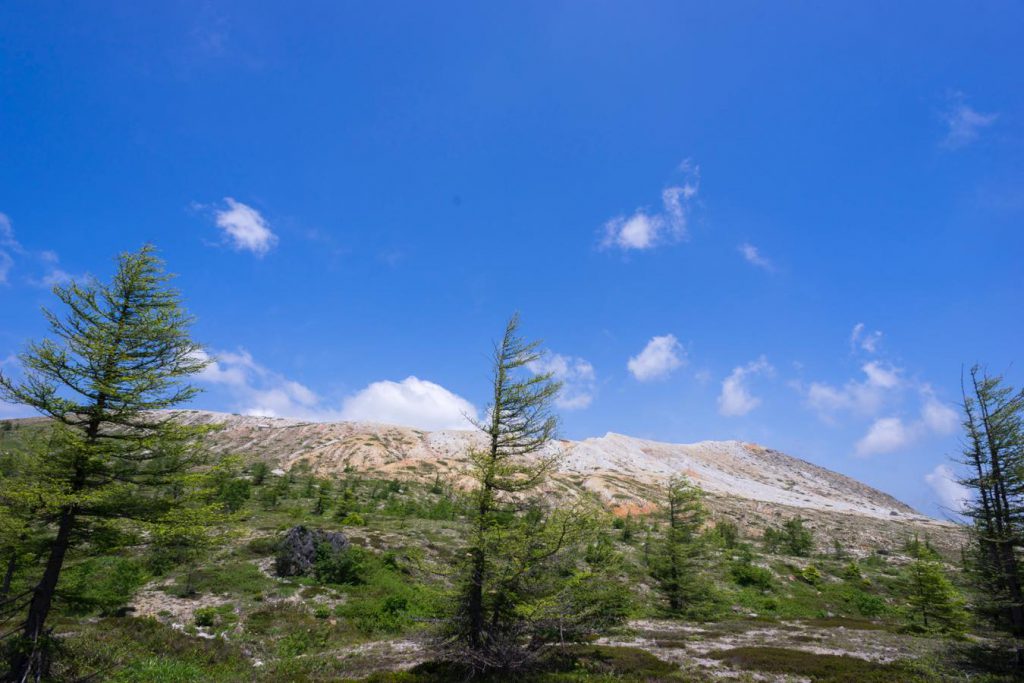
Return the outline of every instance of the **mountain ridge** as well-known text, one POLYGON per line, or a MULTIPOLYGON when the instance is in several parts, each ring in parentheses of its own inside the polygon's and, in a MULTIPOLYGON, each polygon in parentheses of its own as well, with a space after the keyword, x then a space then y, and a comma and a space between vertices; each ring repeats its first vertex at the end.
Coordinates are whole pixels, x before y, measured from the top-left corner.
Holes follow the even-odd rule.
MULTIPOLYGON (((683 474, 702 489, 714 518, 734 521, 748 535, 757 537, 767 528, 799 515, 817 529, 821 547, 840 544, 855 549, 888 552, 915 535, 926 537, 951 557, 963 542, 964 527, 927 516, 886 493, 831 470, 762 445, 735 440, 672 444, 609 432, 604 436, 579 440, 558 439, 549 443, 544 454, 558 456, 559 464, 544 490, 555 496, 593 495, 616 514, 638 514, 656 509, 663 483, 673 474, 683 474)), ((174 412, 175 418, 187 423, 220 425, 208 438, 208 446, 214 453, 231 453, 261 459, 285 471, 297 466, 328 476, 356 475, 426 481, 442 477, 460 489, 470 487, 468 451, 485 446, 485 436, 476 430, 426 430, 374 422, 325 422, 190 410, 174 412)))

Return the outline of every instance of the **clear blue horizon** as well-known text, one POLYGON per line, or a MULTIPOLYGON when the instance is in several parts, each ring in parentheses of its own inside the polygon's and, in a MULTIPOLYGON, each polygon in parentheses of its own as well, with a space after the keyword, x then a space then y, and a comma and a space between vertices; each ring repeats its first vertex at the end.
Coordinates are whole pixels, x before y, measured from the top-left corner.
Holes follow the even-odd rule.
MULTIPOLYGON (((698 5, 647 3, 390 4, 385 10, 347 2, 288 7, 266 3, 186 2, 158 6, 42 2, 0 6, 0 369, 17 374, 17 352, 47 333, 39 306, 56 304, 50 286, 88 275, 109 277, 116 253, 155 243, 197 320, 193 333, 218 361, 198 380, 205 390, 192 407, 318 419, 375 419, 431 428, 452 427, 487 405, 489 349, 511 312, 521 312, 525 336, 542 339, 549 355, 541 365, 566 381, 560 405, 564 436, 577 439, 613 432, 666 441, 737 439, 757 442, 857 478, 935 516, 955 504, 960 368, 978 361, 1020 385, 1019 353, 1024 203, 1024 97, 1019 82, 1024 8, 1014 3, 698 5)), ((18 406, 0 405, 0 417, 25 414, 18 406)))

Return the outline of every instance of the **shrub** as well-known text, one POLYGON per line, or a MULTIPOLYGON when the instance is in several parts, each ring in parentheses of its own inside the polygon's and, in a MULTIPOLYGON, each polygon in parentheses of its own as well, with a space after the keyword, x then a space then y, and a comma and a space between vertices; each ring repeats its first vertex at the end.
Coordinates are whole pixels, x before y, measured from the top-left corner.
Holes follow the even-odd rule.
POLYGON ((851 561, 841 570, 841 577, 850 581, 861 581, 863 577, 860 567, 856 562, 851 561))
POLYGON ((719 520, 711 531, 712 538, 722 547, 731 549, 736 547, 739 536, 738 528, 736 524, 727 520, 719 520))
POLYGON ((366 524, 364 517, 357 512, 350 512, 341 520, 341 524, 348 526, 365 526, 366 524))
POLYGON ((810 564, 802 569, 799 575, 802 580, 811 585, 817 585, 822 581, 822 576, 819 570, 812 564, 810 564))
POLYGON ((368 552, 360 548, 351 547, 341 552, 335 553, 328 552, 322 544, 317 547, 317 558, 314 564, 314 574, 318 580, 327 583, 355 585, 365 583, 365 568, 368 552))
POLYGON ((213 607, 203 607, 196 610, 194 614, 194 622, 197 627, 213 627, 216 621, 217 615, 217 610, 213 607))
POLYGON ((127 558, 107 556, 89 559, 67 568, 61 578, 61 593, 63 598, 71 604, 73 610, 81 613, 97 609, 103 614, 111 614, 131 600, 136 590, 142 586, 149 577, 143 565, 137 560, 127 558))
POLYGON ((221 483, 217 496, 219 500, 227 511, 232 512, 236 512, 243 506, 250 496, 250 482, 244 479, 238 478, 234 479, 229 479, 221 483))
POLYGON ((732 565, 730 569, 730 574, 733 580, 737 585, 745 587, 754 587, 766 591, 771 589, 773 584, 773 576, 771 571, 763 567, 757 566, 747 562, 737 562, 732 565))
POLYGON ((772 528, 766 529, 764 533, 764 542, 767 550, 771 552, 782 552, 789 555, 807 557, 814 548, 813 532, 804 526, 802 518, 796 517, 785 522, 781 530, 772 528))

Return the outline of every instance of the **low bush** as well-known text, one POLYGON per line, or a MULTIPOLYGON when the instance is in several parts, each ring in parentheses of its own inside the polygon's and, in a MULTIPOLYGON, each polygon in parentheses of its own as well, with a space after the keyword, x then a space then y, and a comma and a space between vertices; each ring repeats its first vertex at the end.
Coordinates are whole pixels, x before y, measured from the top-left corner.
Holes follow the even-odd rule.
POLYGON ((773 585, 773 576, 771 571, 765 568, 746 562, 735 562, 730 568, 730 575, 732 579, 737 585, 745 587, 753 587, 765 591, 770 590, 773 585))

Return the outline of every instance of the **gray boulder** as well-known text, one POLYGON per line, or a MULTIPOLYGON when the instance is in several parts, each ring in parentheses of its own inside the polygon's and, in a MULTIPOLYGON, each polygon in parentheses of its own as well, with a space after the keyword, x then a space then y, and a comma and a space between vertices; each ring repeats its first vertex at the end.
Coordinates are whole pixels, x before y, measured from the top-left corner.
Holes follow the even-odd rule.
POLYGON ((348 549, 350 542, 344 533, 319 529, 310 529, 300 525, 292 528, 286 533, 279 546, 275 562, 275 573, 280 577, 312 575, 317 557, 317 547, 323 548, 332 555, 337 555, 348 549))

